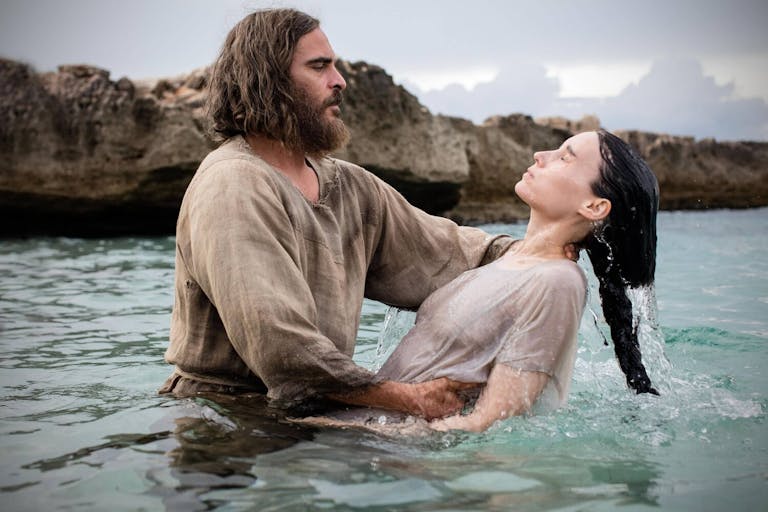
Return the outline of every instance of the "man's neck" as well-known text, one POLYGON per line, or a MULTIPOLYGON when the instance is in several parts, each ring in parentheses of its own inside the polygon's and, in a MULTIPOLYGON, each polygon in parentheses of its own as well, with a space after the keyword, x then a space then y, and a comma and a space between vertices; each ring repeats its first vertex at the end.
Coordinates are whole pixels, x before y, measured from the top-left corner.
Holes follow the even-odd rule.
POLYGON ((244 137, 253 151, 268 164, 290 177, 295 176, 299 176, 305 171, 307 166, 304 154, 300 151, 288 149, 282 142, 267 137, 261 134, 251 134, 244 137))
POLYGON ((306 199, 315 204, 319 200, 320 186, 317 174, 308 164, 303 152, 290 149, 280 142, 259 134, 246 136, 245 138, 252 150, 265 162, 287 177, 306 199))

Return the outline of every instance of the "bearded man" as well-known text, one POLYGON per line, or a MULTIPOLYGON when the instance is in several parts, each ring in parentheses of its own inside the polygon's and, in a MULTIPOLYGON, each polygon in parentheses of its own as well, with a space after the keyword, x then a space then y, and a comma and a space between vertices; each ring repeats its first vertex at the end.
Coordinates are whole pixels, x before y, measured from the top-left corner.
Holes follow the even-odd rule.
POLYGON ((455 412, 463 404, 445 379, 416 384, 385 382, 372 384, 372 373, 352 362, 363 297, 406 308, 417 308, 430 293, 464 271, 495 259, 508 247, 510 240, 434 217, 410 205, 399 193, 363 168, 326 156, 346 143, 349 134, 340 116, 345 80, 337 70, 335 55, 317 19, 292 9, 272 9, 253 12, 238 23, 228 35, 210 78, 208 103, 213 129, 224 142, 204 159, 185 193, 177 222, 175 296, 166 361, 177 367, 159 392, 183 396, 202 392, 265 393, 272 403, 287 405, 328 397, 345 403, 381 407, 433 418, 455 412))

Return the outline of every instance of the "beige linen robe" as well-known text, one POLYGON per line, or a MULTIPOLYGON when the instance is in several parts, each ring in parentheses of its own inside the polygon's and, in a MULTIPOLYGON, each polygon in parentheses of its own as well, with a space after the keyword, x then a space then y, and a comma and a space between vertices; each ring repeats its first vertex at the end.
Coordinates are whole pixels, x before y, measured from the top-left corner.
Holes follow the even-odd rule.
POLYGON ((267 388, 270 399, 293 400, 371 383, 371 373, 352 362, 363 297, 406 308, 417 308, 430 293, 465 271, 496 259, 512 242, 508 237, 490 236, 477 229, 458 226, 447 219, 431 216, 410 205, 399 193, 372 174, 352 164, 330 158, 309 161, 319 177, 319 202, 311 204, 286 177, 255 155, 242 137, 234 137, 206 157, 184 195, 177 224, 175 296, 166 361, 177 366, 177 374, 206 383, 253 389, 267 388))

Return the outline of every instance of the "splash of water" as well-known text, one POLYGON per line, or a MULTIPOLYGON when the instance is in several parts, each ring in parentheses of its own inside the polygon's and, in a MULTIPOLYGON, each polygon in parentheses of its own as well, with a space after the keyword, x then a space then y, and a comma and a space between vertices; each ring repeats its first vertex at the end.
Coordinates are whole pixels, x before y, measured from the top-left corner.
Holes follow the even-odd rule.
MULTIPOLYGON (((633 325, 637 330, 643 361, 654 385, 662 393, 670 392, 673 388, 672 381, 673 368, 665 353, 665 341, 658 322, 658 309, 654 285, 635 288, 629 288, 627 292, 633 306, 633 325)), ((388 306, 378 340, 372 371, 378 371, 400 341, 414 325, 416 317, 415 312, 388 306)), ((581 344, 595 356, 603 351, 606 346, 613 347, 605 333, 608 327, 604 324, 595 283, 591 284, 585 318, 590 318, 593 325, 586 321, 582 322, 579 335, 580 339, 587 341, 581 344), (599 344, 590 342, 599 340, 599 344)), ((602 377, 600 387, 603 388, 609 382, 615 380, 619 388, 623 388, 623 375, 619 369, 611 347, 609 359, 599 369, 590 363, 589 373, 602 377)), ((594 276, 587 270, 590 280, 594 280, 594 276)), ((582 363, 582 371, 587 371, 582 363)), ((585 350, 581 348, 580 353, 584 354, 585 350)))
MULTIPOLYGON (((604 319, 600 301, 599 284, 589 259, 585 258, 579 262, 588 278, 588 297, 585 315, 579 330, 579 357, 574 374, 575 378, 596 386, 602 393, 616 386, 620 389, 625 389, 624 378, 614 354, 612 342, 609 335, 610 329, 604 319)), ((627 287, 626 292, 632 306, 633 329, 636 330, 643 363, 654 387, 662 394, 669 393, 676 387, 672 385, 673 368, 665 353, 665 340, 658 321, 658 309, 654 283, 646 286, 634 287, 627 287)), ((609 253, 607 259, 612 263, 613 257, 609 244, 609 253)))
POLYGON ((672 366, 665 353, 665 340, 658 322, 658 309, 655 290, 655 285, 651 285, 628 289, 627 291, 633 307, 633 326, 636 330, 642 356, 643 363, 654 385, 662 393, 669 393, 673 390, 672 381, 672 366))
POLYGON ((412 328, 415 322, 416 314, 415 312, 404 310, 394 307, 388 307, 386 312, 384 321, 378 338, 375 358, 374 358, 371 370, 377 372, 408 331, 412 328))

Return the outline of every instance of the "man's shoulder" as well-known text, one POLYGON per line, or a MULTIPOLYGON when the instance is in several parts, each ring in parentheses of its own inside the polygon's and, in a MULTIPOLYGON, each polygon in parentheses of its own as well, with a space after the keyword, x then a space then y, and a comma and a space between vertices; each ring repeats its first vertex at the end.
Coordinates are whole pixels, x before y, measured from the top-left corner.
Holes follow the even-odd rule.
POLYGON ((358 165, 348 161, 330 156, 327 156, 320 159, 321 164, 333 169, 338 173, 352 176, 353 177, 359 177, 372 174, 364 168, 358 165))
POLYGON ((266 171, 269 167, 263 160, 259 158, 250 151, 245 140, 241 137, 237 136, 227 140, 207 155, 200 164, 197 172, 202 173, 213 166, 222 167, 227 166, 237 168, 251 168, 266 171))
POLYGON ((374 173, 359 165, 345 160, 329 156, 322 158, 322 164, 333 170, 337 178, 346 182, 356 183, 368 187, 372 185, 377 186, 386 183, 374 173))
POLYGON ((275 187, 273 172, 266 162, 257 156, 251 151, 242 137, 234 137, 229 139, 212 151, 203 159, 193 177, 187 190, 188 194, 201 188, 214 190, 225 189, 230 193, 240 188, 243 192, 255 189, 265 192, 275 187))
POLYGON ((185 192, 182 206, 212 201, 223 194, 232 200, 237 197, 262 198, 273 197, 279 193, 280 186, 279 181, 274 179, 274 173, 265 162, 248 150, 243 144, 248 144, 240 137, 227 140, 209 153, 201 163, 192 178, 185 192))

